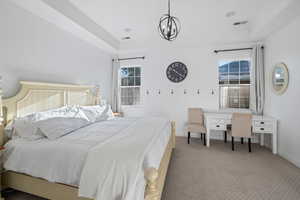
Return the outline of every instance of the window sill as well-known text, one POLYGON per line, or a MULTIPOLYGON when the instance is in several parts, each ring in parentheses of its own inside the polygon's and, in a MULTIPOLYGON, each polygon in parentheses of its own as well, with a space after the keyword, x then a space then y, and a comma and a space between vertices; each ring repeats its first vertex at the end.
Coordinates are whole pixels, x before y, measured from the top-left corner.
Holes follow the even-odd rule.
POLYGON ((222 113, 232 113, 236 112, 243 113, 252 113, 251 109, 237 108, 226 108, 222 109, 217 110, 222 113))
POLYGON ((141 108, 144 106, 140 105, 121 105, 121 107, 126 109, 127 108, 141 108))

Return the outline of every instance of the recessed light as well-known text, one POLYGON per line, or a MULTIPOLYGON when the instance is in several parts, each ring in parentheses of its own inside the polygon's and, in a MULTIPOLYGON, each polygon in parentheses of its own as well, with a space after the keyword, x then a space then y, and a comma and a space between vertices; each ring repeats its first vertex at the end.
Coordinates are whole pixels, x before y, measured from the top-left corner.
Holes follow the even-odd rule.
POLYGON ((128 33, 131 32, 132 29, 128 28, 125 28, 124 31, 128 33))
POLYGON ((244 25, 248 23, 248 21, 239 21, 232 24, 235 26, 244 25))
POLYGON ((234 11, 229 11, 231 12, 227 12, 225 16, 228 18, 232 17, 236 15, 236 12, 234 11))

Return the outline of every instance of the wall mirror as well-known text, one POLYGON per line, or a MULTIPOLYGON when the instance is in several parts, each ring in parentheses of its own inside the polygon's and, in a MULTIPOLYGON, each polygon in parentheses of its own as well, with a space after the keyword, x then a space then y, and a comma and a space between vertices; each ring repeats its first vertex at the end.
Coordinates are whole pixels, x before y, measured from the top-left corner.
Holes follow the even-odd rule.
POLYGON ((287 66, 283 63, 279 63, 274 66, 272 74, 272 83, 273 89, 276 94, 281 95, 286 91, 289 83, 289 74, 287 66))

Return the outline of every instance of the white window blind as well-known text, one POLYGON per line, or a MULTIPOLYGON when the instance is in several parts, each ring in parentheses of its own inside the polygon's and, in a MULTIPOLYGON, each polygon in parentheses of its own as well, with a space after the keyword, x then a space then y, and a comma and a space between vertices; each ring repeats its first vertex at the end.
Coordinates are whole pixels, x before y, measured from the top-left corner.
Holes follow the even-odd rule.
POLYGON ((240 60, 234 60, 220 61, 218 66, 219 72, 219 91, 220 97, 219 106, 221 109, 228 108, 242 108, 249 109, 250 97, 250 71, 251 66, 250 59, 244 59, 240 60))
POLYGON ((120 79, 121 105, 125 106, 138 105, 140 104, 141 83, 141 67, 133 66, 135 67, 121 67, 120 72, 120 79))

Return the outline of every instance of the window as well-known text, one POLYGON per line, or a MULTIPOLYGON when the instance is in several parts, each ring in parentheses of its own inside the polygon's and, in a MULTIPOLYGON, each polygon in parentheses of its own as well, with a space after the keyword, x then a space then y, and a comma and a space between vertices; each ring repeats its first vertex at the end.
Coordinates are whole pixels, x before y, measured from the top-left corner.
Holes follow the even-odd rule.
POLYGON ((122 67, 120 70, 120 80, 121 100, 121 105, 129 106, 132 105, 136 105, 140 104, 141 81, 141 68, 139 67, 122 67))
POLYGON ((219 73, 220 107, 221 109, 228 108, 242 108, 249 109, 250 95, 250 60, 238 60, 240 61, 219 62, 219 73))

